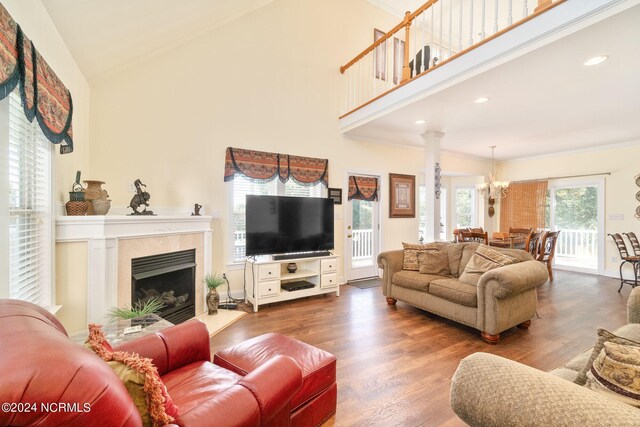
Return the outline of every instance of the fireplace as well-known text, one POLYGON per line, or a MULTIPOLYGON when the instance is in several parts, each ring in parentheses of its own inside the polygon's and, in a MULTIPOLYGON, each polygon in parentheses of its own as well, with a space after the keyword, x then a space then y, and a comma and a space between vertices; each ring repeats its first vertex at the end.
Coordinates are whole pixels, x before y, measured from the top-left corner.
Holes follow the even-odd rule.
POLYGON ((196 253, 195 249, 187 250, 131 259, 131 304, 142 303, 156 297, 165 305, 157 314, 168 321, 176 324, 181 323, 195 316, 195 287, 196 253))

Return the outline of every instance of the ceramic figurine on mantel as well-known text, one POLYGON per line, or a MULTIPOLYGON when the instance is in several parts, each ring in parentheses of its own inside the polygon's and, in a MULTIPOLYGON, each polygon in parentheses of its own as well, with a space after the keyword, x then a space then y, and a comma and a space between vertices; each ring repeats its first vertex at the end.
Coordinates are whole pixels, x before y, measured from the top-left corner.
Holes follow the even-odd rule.
POLYGON ((85 193, 80 181, 81 172, 77 170, 76 176, 76 180, 72 187, 72 191, 68 193, 70 194, 70 199, 65 205, 67 215, 72 216, 85 216, 88 210, 89 204, 85 199, 85 193))
POLYGON ((155 215, 152 210, 147 210, 148 205, 149 207, 150 194, 142 189, 144 186, 146 190, 146 185, 143 184, 139 178, 134 181, 134 185, 136 189, 136 194, 132 198, 129 207, 133 209, 133 211, 130 215, 155 215), (142 206, 142 210, 138 209, 142 206))

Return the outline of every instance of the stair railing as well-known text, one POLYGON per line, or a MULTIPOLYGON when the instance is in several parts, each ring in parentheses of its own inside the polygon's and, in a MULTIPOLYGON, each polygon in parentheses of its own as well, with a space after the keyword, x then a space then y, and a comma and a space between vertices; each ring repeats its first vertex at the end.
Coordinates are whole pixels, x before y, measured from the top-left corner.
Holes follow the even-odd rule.
POLYGON ((429 0, 412 13, 406 12, 403 20, 340 68, 340 72, 344 75, 343 101, 341 107, 341 118, 357 110, 412 80, 422 76, 544 12, 567 0, 429 0))

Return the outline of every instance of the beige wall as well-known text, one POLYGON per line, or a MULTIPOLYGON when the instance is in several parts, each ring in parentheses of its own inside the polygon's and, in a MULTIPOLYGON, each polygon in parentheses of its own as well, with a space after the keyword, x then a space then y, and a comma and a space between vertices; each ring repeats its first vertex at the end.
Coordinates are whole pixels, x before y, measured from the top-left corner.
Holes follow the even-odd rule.
MULTIPOLYGON (((640 205, 635 195, 640 189, 635 182, 635 177, 640 171, 637 160, 640 156, 640 141, 636 141, 627 145, 617 146, 588 151, 559 154, 552 156, 546 156, 501 163, 498 168, 498 173, 501 178, 512 181, 551 177, 611 172, 610 176, 604 176, 605 182, 605 233, 640 232, 639 222, 634 216, 636 207, 640 205), (609 214, 624 214, 624 220, 608 220, 609 214)), ((619 263, 618 256, 618 252, 610 237, 605 238, 605 269, 608 274, 616 275, 619 263)))
MULTIPOLYGON (((207 213, 214 213, 213 266, 214 271, 226 271, 229 258, 228 207, 231 202, 223 176, 225 148, 229 146, 326 158, 330 161, 330 187, 342 187, 346 198, 346 169, 382 174, 384 189, 388 184, 388 172, 419 175, 424 156, 414 149, 349 140, 339 134, 338 114, 341 92, 339 66, 372 41, 374 27, 388 29, 397 23, 397 18, 388 15, 363 0, 314 2, 293 0, 279 0, 221 28, 154 57, 139 62, 92 87, 91 115, 92 144, 91 159, 92 177, 104 180, 115 206, 126 206, 131 196, 127 188, 134 179, 141 178, 152 195, 151 206, 191 207, 196 201, 204 206, 207 213)), ((388 198, 383 193, 382 208, 384 249, 399 247, 402 241, 416 241, 418 219, 388 219, 388 198)), ((336 216, 336 253, 343 254, 344 203, 336 216)), ((242 273, 235 272, 229 276, 234 290, 242 289, 242 273)))

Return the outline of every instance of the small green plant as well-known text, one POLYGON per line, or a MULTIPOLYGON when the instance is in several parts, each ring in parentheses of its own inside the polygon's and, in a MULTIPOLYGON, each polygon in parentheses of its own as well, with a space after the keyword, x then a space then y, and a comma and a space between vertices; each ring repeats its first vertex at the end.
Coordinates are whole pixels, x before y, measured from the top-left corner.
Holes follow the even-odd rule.
POLYGON ((207 287, 211 290, 215 290, 218 287, 226 283, 226 281, 224 277, 215 273, 205 275, 203 281, 207 287))
POLYGON ((160 301, 159 297, 155 297, 149 299, 143 303, 139 300, 135 303, 129 306, 118 307, 110 309, 109 312, 113 319, 129 319, 155 313, 165 307, 165 304, 160 301))

